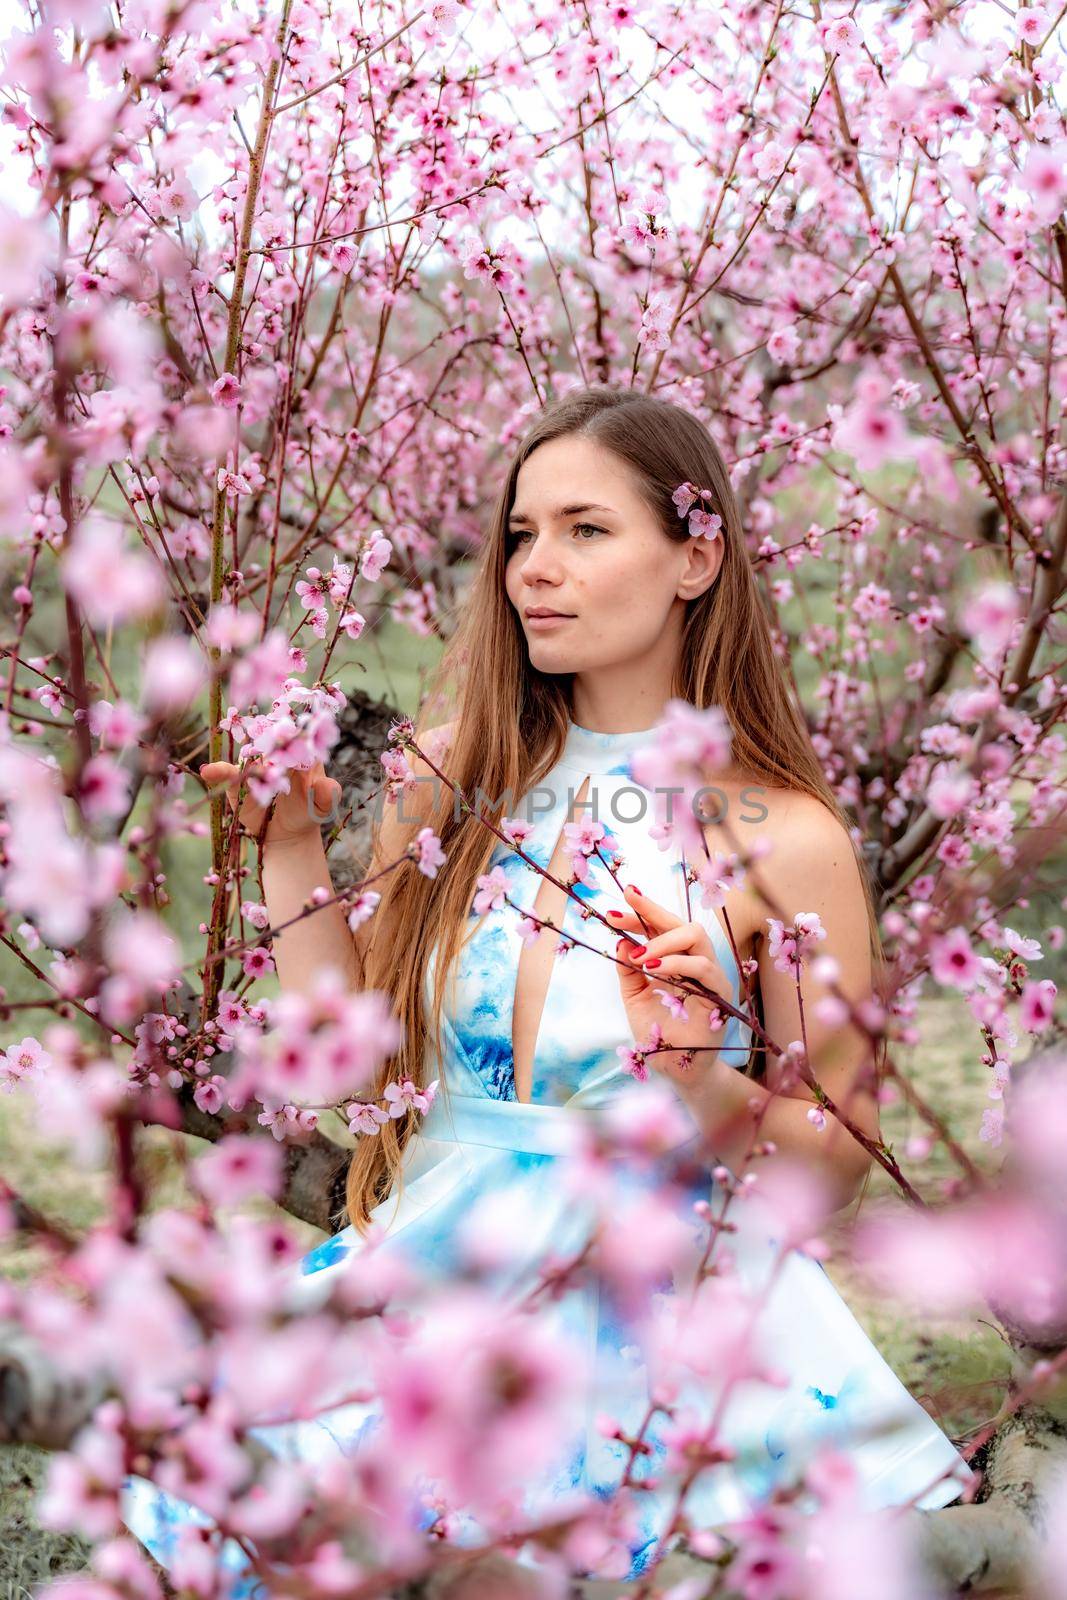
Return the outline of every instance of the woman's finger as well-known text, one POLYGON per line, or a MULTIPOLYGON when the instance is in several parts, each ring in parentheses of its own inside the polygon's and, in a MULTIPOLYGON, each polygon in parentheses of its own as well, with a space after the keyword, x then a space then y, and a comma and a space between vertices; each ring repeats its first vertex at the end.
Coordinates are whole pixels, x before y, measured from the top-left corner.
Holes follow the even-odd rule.
POLYGON ((219 761, 205 763, 198 770, 198 775, 206 784, 211 785, 230 781, 237 773, 238 769, 230 763, 219 761))
POLYGON ((628 909, 622 910, 613 909, 608 911, 606 915, 612 926, 619 931, 636 929, 642 926, 641 922, 636 913, 628 909))
POLYGON ((312 778, 310 785, 314 808, 325 816, 331 814, 341 796, 341 787, 337 781, 326 777, 323 772, 312 778))
POLYGON ((630 906, 644 922, 653 927, 660 933, 684 924, 684 920, 640 893, 633 885, 627 885, 625 891, 630 906))
POLYGON ((209 763, 199 769, 199 774, 209 789, 218 793, 225 784, 225 795, 231 809, 236 809, 239 784, 239 770, 227 763, 219 762, 209 763))
POLYGON ((650 981, 641 970, 633 962, 628 952, 633 948, 626 940, 621 940, 617 946, 615 953, 618 964, 616 968, 621 994, 624 1001, 637 999, 648 991, 650 981))
POLYGON ((705 930, 698 924, 689 922, 644 941, 649 957, 664 957, 677 954, 687 954, 714 959, 715 951, 705 930))
MULTIPOLYGON (((658 966, 647 972, 648 981, 659 981, 667 977, 678 977, 696 980, 706 988, 725 998, 722 992, 725 986, 721 969, 717 963, 703 956, 676 954, 662 958, 658 966)), ((647 962, 642 957, 637 964, 644 970, 647 966, 647 962)))

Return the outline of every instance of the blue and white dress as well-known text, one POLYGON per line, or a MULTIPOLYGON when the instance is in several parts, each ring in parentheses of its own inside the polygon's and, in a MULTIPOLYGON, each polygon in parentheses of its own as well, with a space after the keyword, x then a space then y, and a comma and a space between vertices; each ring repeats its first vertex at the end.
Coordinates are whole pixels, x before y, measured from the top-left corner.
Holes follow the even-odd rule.
MULTIPOLYGON (((463 1224, 484 1197, 499 1195, 515 1225, 517 1248, 498 1273, 499 1294, 518 1298, 536 1282, 547 1255, 558 1259, 581 1247, 585 1214, 554 1171, 584 1112, 602 1110, 636 1088, 617 1048, 635 1044, 610 960, 618 935, 569 899, 560 931, 584 941, 556 953, 534 1053, 531 1101, 517 1099, 512 1053, 512 1001, 521 944, 518 912, 507 905, 483 915, 460 955, 442 1010, 443 1060, 428 1062, 424 1082, 440 1078, 439 1095, 404 1148, 404 1182, 371 1215, 384 1235, 376 1245, 445 1276, 456 1263, 463 1224)), ((753 1334, 780 1382, 740 1381, 719 1411, 719 1437, 735 1448, 735 1458, 704 1469, 686 1499, 690 1522, 710 1529, 746 1515, 776 1484, 790 1482, 824 1440, 849 1454, 868 1509, 913 1502, 922 1510, 948 1505, 975 1476, 955 1447, 882 1358, 817 1260, 796 1249, 783 1254, 759 1201, 750 1196, 726 1212, 737 1230, 724 1236, 746 1293, 771 1284, 753 1334)), ((681 853, 661 850, 647 830, 655 820, 651 794, 633 781, 628 759, 648 738, 647 731, 602 734, 571 723, 561 759, 511 811, 535 824, 523 848, 547 869, 564 822, 589 817, 603 823, 624 862, 619 876, 680 916, 704 921, 738 1004, 739 971, 721 920, 694 892, 687 908, 681 853), (587 777, 587 807, 571 809, 587 777)), ((606 1413, 634 1434, 645 1420, 652 1385, 639 1336, 613 1297, 591 1282, 579 1282, 538 1311, 586 1352, 587 1395, 553 1470, 529 1485, 523 1509, 532 1516, 584 1495, 611 1498, 630 1453, 597 1425, 606 1413)), ((310 1419, 271 1423, 253 1432, 278 1455, 311 1462, 354 1453, 377 1423, 374 1402, 348 1402, 310 1419)), ((124 1487, 123 1515, 128 1527, 165 1567, 182 1522, 212 1525, 208 1514, 132 1475, 124 1487)), ((617 1568, 605 1576, 638 1577, 655 1557, 674 1502, 669 1481, 636 1495, 628 1526, 629 1573, 617 1568)), ((350 1226, 305 1255, 294 1296, 315 1303, 366 1241, 350 1226)), ((503 842, 488 863, 503 868, 513 904, 532 912, 541 879, 503 842)), ((602 912, 626 906, 607 871, 595 858, 576 895, 602 912)), ((699 1182, 688 1181, 684 1211, 703 1198, 720 1212, 724 1193, 706 1164, 699 1182)), ((721 1049, 726 1061, 744 1067, 751 1030, 731 1018, 721 1049)), ((712 1372, 680 1396, 706 1420, 719 1399, 712 1372)), ((653 1477, 665 1454, 659 1428, 644 1433, 651 1450, 630 1478, 653 1477)), ((219 1566, 240 1575, 245 1557, 229 1540, 219 1566)), ((255 1579, 235 1577, 233 1595, 255 1594, 255 1579)), ((432 993, 432 958, 424 987, 428 1006, 432 993)), ((466 1519, 471 1543, 479 1536, 476 1520, 466 1519)), ((634 1188, 649 1179, 635 1174, 624 1180, 634 1188)))

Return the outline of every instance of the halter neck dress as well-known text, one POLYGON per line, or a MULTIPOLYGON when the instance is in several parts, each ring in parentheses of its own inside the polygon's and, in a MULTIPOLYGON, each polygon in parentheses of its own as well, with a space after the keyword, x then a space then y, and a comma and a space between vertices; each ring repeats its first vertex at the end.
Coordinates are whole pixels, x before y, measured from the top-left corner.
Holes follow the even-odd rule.
MULTIPOLYGON (((625 901, 599 861, 568 899, 537 1035, 529 1102, 517 1098, 512 1046, 513 997, 520 950, 519 917, 534 907, 541 878, 501 841, 486 868, 501 867, 512 905, 476 914, 443 999, 441 1059, 427 1059, 423 1084, 440 1079, 439 1093, 404 1147, 403 1180, 370 1214, 384 1235, 374 1248, 395 1251, 438 1280, 461 1268, 461 1228, 477 1203, 499 1196, 519 1242, 492 1279, 504 1298, 522 1299, 547 1262, 580 1250, 589 1220, 555 1172, 585 1111, 603 1111, 636 1085, 619 1052, 635 1045, 611 960, 618 935, 581 908, 625 909, 625 901)), ((737 1450, 736 1458, 703 1470, 685 1502, 693 1524, 710 1528, 744 1517, 778 1484, 790 1481, 824 1440, 849 1454, 869 1509, 906 1503, 928 1510, 953 1502, 976 1475, 932 1417, 906 1389, 849 1309, 819 1261, 799 1249, 783 1250, 760 1203, 750 1196, 727 1211, 737 1230, 725 1237, 747 1293, 769 1287, 753 1330, 778 1382, 740 1381, 719 1413, 719 1435, 737 1450)), ((684 918, 704 922, 739 1007, 739 972, 724 925, 694 889, 687 907, 684 862, 677 846, 663 851, 647 831, 655 821, 652 794, 633 780, 630 758, 649 738, 649 730, 605 734, 571 722, 560 759, 511 811, 534 824, 522 848, 546 869, 565 821, 601 821, 623 861, 618 877, 684 918), (587 777, 585 805, 574 805, 587 777)), ((528 1485, 523 1510, 531 1517, 586 1495, 607 1499, 617 1490, 630 1452, 597 1424, 605 1413, 633 1435, 647 1416, 651 1385, 640 1337, 605 1287, 578 1282, 537 1311, 585 1353, 585 1400, 553 1468, 528 1485)), ((277 1456, 316 1462, 354 1454, 380 1423, 377 1403, 359 1401, 249 1430, 277 1456)), ((134 1474, 123 1486, 123 1520, 164 1567, 183 1522, 212 1526, 208 1514, 134 1474)), ((669 1483, 635 1495, 626 1539, 630 1566, 603 1574, 619 1580, 638 1577, 657 1555, 674 1504, 669 1483)), ((293 1299, 315 1305, 366 1240, 350 1225, 305 1255, 293 1299)), ((233 1571, 233 1596, 260 1594, 238 1546, 228 1539, 219 1556, 220 1570, 233 1571)), ((680 1207, 692 1222, 692 1202, 705 1198, 719 1214, 724 1192, 708 1163, 680 1207)), ((720 1052, 733 1066, 745 1067, 752 1030, 731 1017, 720 1052)), ((719 1397, 713 1373, 705 1373, 680 1398, 706 1420, 719 1397)), ((654 1478, 666 1458, 661 1422, 643 1435, 649 1451, 630 1479, 654 1478)), ((455 1507, 455 1541, 475 1544, 481 1536, 477 1520, 455 1507)), ((424 1001, 432 1000, 436 946, 425 974, 424 1001)), ((650 1180, 636 1172, 621 1177, 633 1193, 650 1180)), ((429 1509, 416 1525, 428 1527, 436 1514, 429 1509)))

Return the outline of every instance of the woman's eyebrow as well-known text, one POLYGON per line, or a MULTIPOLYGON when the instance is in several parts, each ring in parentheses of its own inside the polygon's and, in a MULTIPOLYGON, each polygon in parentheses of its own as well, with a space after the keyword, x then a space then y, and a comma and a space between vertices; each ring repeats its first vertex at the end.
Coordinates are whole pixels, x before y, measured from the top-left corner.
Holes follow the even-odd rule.
MULTIPOLYGON (((561 507, 554 513, 550 514, 557 520, 573 515, 593 511, 605 512, 612 515, 616 514, 611 507, 594 504, 574 504, 561 507)), ((535 520, 525 513, 514 512, 509 515, 509 523, 531 523, 535 520)))

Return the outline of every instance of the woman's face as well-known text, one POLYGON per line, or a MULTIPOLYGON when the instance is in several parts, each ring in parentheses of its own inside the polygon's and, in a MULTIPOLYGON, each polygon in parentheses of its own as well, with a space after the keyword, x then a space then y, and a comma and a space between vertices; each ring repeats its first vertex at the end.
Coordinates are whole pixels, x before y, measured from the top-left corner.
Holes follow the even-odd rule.
POLYGON ((668 538, 634 486, 626 463, 586 438, 572 435, 545 442, 520 467, 509 526, 505 588, 523 627, 532 664, 541 672, 586 674, 654 660, 660 673, 677 658, 686 604, 712 584, 722 560, 722 539, 691 538, 677 542, 668 538), (538 621, 529 611, 562 612, 561 618, 538 621))

